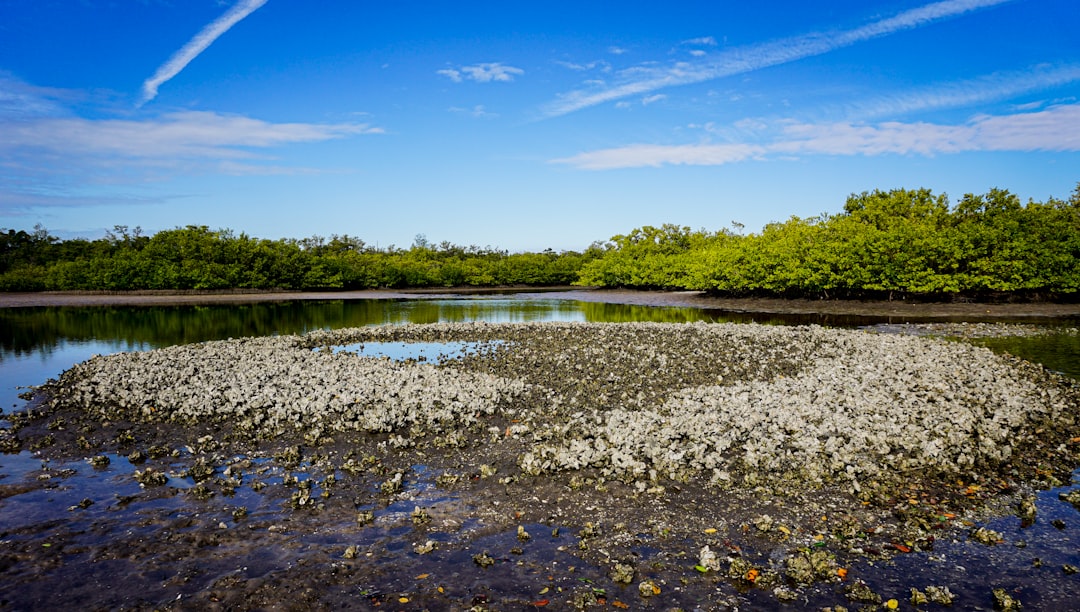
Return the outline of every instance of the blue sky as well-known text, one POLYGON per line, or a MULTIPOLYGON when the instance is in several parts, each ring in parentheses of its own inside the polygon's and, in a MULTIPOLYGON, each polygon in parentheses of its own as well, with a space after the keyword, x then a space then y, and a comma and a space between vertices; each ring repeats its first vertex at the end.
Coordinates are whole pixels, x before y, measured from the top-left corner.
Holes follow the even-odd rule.
POLYGON ((350 233, 374 245, 408 247, 418 233, 431 240, 519 250, 576 249, 643 225, 670 223, 714 230, 739 222, 752 232, 769 222, 841 211, 847 195, 867 190, 924 187, 957 198, 999 187, 1038 201, 1068 197, 1080 179, 1080 11, 1075 0, 846 0, 746 2, 385 2, 270 0, 0 0, 0 227, 28 229, 40 222, 56 236, 100 238, 113 225, 141 226, 148 233, 192 223, 274 238, 350 233))

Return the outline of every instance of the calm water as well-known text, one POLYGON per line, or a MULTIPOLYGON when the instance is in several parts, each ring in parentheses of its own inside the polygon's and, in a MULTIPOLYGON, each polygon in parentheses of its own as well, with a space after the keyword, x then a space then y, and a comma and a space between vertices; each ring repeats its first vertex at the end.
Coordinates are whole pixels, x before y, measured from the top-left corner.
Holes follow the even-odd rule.
MULTIPOLYGON (((817 315, 736 314, 695 308, 610 304, 528 296, 465 296, 454 299, 296 301, 203 306, 101 307, 55 307, 0 309, 0 409, 9 410, 24 405, 17 397, 22 387, 39 384, 95 354, 143 350, 179 344, 236 337, 303 333, 311 330, 386 324, 486 321, 492 322, 582 321, 597 322, 653 321, 658 322, 754 322, 774 324, 818 324, 841 327, 852 327, 899 321, 864 317, 817 315)), ((1080 378, 1080 339, 1076 336, 1051 336, 1042 338, 985 341, 986 346, 1016 354, 1080 378)))
MULTIPOLYGON (((482 321, 497 322, 562 321, 752 322, 776 324, 819 324, 845 328, 904 321, 857 317, 742 315, 690 308, 633 306, 520 296, 483 298, 293 302, 209 306, 40 308, 0 309, 0 406, 6 411, 23 406, 18 387, 38 384, 96 353, 139 350, 231 337, 302 333, 310 330, 385 324, 482 321)), ((898 556, 887 569, 864 561, 852 566, 852 573, 864 577, 877 592, 904 594, 911 585, 947 584, 968 603, 981 602, 979 610, 989 608, 989 588, 1006 585, 1034 609, 1076 609, 1078 582, 1060 570, 1064 563, 1079 565, 1077 535, 1080 531, 1075 508, 1057 499, 1063 488, 1038 493, 1039 521, 1025 528, 1015 516, 1001 516, 985 524, 1011 542, 1024 542, 1024 549, 1011 545, 989 547, 963 540, 942 541, 931 557, 924 553, 898 556), (1069 526, 1064 530, 1052 525, 1054 520, 1069 526), (1046 567, 1034 563, 1032 559, 1045 559, 1046 567)), ((127 473, 120 485, 102 479, 114 471, 134 468, 116 454, 108 471, 96 470, 81 460, 54 466, 79 473, 66 479, 64 487, 9 497, 0 508, 23 523, 47 520, 70 521, 79 518, 66 509, 86 496, 110 500, 117 491, 136 493, 139 489, 127 473), (102 491, 91 489, 98 480, 102 491)), ((1044 337, 983 340, 982 344, 1018 355, 1080 378, 1080 336, 1053 335, 1044 337)), ((470 346, 397 346, 392 343, 368 343, 364 350, 399 358, 434 358, 446 351, 469 350, 470 346)), ((41 461, 25 450, 18 454, 0 455, 0 478, 22 479, 41 467, 41 461)), ((805 593, 808 608, 837 602, 841 587, 829 584, 815 586, 805 593)), ((605 568, 586 568, 581 561, 572 560, 586 580, 606 581, 605 568)), ((764 609, 777 605, 769 592, 754 590, 744 595, 764 609)), ((490 537, 503 539, 492 549, 512 546, 517 535, 510 532, 490 537)), ((406 513, 414 502, 410 499, 406 507, 385 510, 406 513)), ((100 512, 114 512, 115 506, 102 503, 100 512)), ((1050 321, 1050 325, 1078 325, 1073 321, 1050 321)), ((529 525, 531 531, 542 532, 547 526, 529 525)))

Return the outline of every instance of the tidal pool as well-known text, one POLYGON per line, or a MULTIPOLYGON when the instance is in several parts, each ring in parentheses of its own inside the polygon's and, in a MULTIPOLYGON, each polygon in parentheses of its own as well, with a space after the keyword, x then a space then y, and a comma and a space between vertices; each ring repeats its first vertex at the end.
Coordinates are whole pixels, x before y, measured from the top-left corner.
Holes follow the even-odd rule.
POLYGON ((450 359, 460 358, 477 352, 487 347, 481 343, 461 341, 451 341, 447 342, 376 342, 356 343, 331 347, 333 352, 354 354, 365 357, 386 358, 398 361, 414 360, 435 363, 441 363, 450 359))

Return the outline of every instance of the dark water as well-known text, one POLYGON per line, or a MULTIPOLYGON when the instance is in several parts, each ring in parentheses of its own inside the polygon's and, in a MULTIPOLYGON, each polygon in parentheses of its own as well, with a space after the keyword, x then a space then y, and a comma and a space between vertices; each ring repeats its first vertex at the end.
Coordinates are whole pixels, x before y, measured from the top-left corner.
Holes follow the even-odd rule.
MULTIPOLYGON (((157 348, 171 345, 234 337, 305 333, 310 330, 386 324, 483 321, 498 322, 569 321, 612 322, 648 321, 663 322, 753 322, 775 324, 819 324, 844 328, 901 322, 894 318, 733 314, 686 307, 659 307, 582 302, 530 296, 497 296, 450 299, 311 301, 209 306, 36 308, 0 309, 0 406, 6 411, 21 408, 20 386, 37 385, 94 354, 157 348)), ((901 607, 911 609, 902 597, 908 585, 949 584, 964 602, 989 610, 988 586, 1003 586, 1021 597, 1028 608, 1061 609, 1080 600, 1080 577, 1065 574, 1063 565, 1080 565, 1080 512, 1056 497, 1076 485, 1039 493, 1039 521, 1033 526, 1022 526, 1016 517, 997 518, 986 525, 1002 533, 1007 543, 991 548, 965 540, 942 542, 935 553, 901 556, 892 561, 887 572, 870 565, 852 570, 868 578, 877 591, 901 597, 901 607)), ((11 496, 0 503, 0 518, 54 513, 56 521, 70 520, 70 506, 83 498, 113 495, 117 477, 135 493, 137 489, 117 455, 108 469, 98 471, 79 461, 70 465, 78 474, 67 479, 68 486, 53 491, 11 496), (106 493, 95 494, 97 481, 106 493)), ((1080 336, 1051 335, 1042 337, 977 340, 978 344, 1017 355, 1080 379, 1080 336)), ((12 482, 41 468, 42 463, 26 452, 0 457, 0 479, 12 482)), ((837 601, 837 589, 830 585, 811 588, 795 608, 837 601)), ((746 594, 751 607, 774 608, 777 602, 767 592, 746 594)), ((466 557, 446 559, 447 567, 471 563, 466 557)), ((507 583, 525 583, 520 575, 508 574, 507 583)), ((1076 321, 1048 321, 1047 325, 1076 325, 1076 321)), ((104 503, 87 510, 105 516, 104 503)), ((595 580, 604 580, 603 569, 597 567, 595 580)), ((703 592, 688 583, 687 594, 703 592)), ((180 504, 178 500, 162 499, 161 504, 180 504)), ((513 543, 513 533, 498 537, 513 543)))

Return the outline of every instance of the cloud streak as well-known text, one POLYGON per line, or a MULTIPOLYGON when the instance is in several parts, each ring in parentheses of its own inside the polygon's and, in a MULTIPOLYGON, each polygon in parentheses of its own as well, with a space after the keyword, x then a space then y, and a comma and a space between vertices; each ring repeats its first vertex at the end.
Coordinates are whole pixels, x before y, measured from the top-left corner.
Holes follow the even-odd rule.
POLYGON ((850 105, 851 114, 864 118, 891 116, 931 109, 956 108, 989 101, 1002 100, 1031 92, 1069 84, 1080 81, 1080 64, 1043 65, 1016 72, 1001 72, 976 78, 908 92, 900 95, 880 97, 861 104, 850 105))
POLYGON ((381 133, 382 129, 363 124, 272 123, 241 116, 204 111, 185 111, 167 114, 152 120, 91 120, 80 118, 51 118, 32 121, 11 122, 3 125, 5 137, 0 143, 0 155, 39 152, 68 156, 119 156, 137 159, 198 158, 232 158, 253 156, 249 149, 266 148, 296 143, 321 141, 359 134, 381 133))
POLYGON ((519 68, 504 65, 498 62, 492 62, 439 70, 435 73, 445 76, 454 82, 459 83, 466 79, 480 83, 493 82, 508 82, 513 81, 515 75, 522 75, 526 72, 519 68))
POLYGON ((1054 106, 1043 111, 994 116, 980 115, 963 124, 952 125, 923 122, 887 122, 871 125, 862 125, 845 122, 818 124, 794 123, 783 126, 780 138, 770 143, 758 144, 633 145, 587 152, 550 162, 591 170, 678 165, 716 166, 752 159, 797 155, 851 155, 874 156, 891 154, 928 156, 979 151, 1008 152, 1028 152, 1039 151, 1080 152, 1080 104, 1054 106))
POLYGON ((114 203, 139 201, 115 192, 118 187, 152 183, 187 175, 210 174, 241 176, 264 175, 306 175, 323 173, 329 170, 303 167, 274 159, 280 148, 293 144, 318 142, 358 135, 382 133, 382 129, 365 124, 273 123, 241 116, 189 110, 143 120, 92 120, 76 117, 17 118, 0 122, 0 202, 0 210, 7 214, 19 209, 95 205, 103 196, 86 196, 87 191, 104 187, 116 196, 104 198, 114 203))
POLYGON ((942 0, 849 30, 823 33, 818 32, 725 51, 709 58, 693 62, 679 62, 662 68, 638 67, 630 71, 627 81, 612 86, 598 89, 585 89, 568 92, 541 109, 544 117, 555 117, 600 104, 630 96, 641 95, 664 88, 695 83, 741 74, 822 54, 865 41, 924 26, 940 20, 964 14, 976 10, 1003 4, 1013 0, 942 0))
POLYGON ((160 86, 174 77, 216 40, 237 23, 265 4, 268 0, 240 0, 223 15, 203 28, 200 32, 158 68, 154 75, 142 84, 142 95, 138 104, 140 107, 156 97, 160 86))

